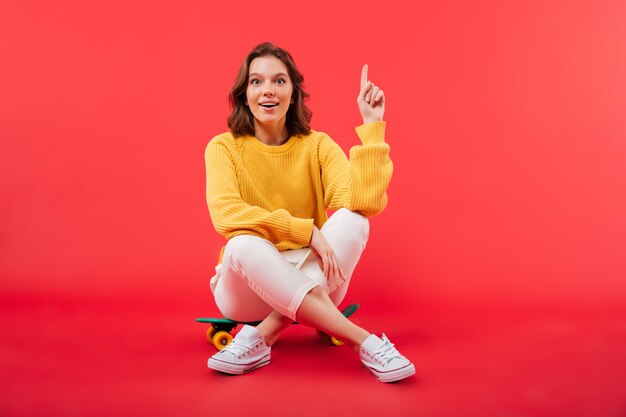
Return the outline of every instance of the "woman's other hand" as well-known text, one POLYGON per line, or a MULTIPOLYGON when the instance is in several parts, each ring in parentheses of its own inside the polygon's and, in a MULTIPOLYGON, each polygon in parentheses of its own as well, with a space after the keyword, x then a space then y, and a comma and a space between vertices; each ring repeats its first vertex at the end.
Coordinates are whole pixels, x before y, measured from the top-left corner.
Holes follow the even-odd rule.
POLYGON ((372 122, 382 121, 385 107, 385 98, 383 90, 368 80, 368 66, 367 64, 363 66, 361 74, 360 90, 357 101, 363 120, 364 124, 372 122))
POLYGON ((334 252, 319 229, 313 224, 313 229, 310 246, 317 255, 323 271, 328 281, 328 286, 331 291, 340 286, 346 279, 344 274, 337 260, 334 252))

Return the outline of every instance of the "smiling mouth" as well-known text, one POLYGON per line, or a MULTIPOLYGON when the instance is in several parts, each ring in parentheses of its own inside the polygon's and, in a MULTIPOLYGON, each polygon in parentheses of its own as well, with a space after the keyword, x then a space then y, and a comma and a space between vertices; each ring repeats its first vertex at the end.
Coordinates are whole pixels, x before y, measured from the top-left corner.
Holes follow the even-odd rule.
POLYGON ((261 104, 259 105, 265 108, 272 108, 278 106, 278 103, 269 103, 265 104, 261 104))

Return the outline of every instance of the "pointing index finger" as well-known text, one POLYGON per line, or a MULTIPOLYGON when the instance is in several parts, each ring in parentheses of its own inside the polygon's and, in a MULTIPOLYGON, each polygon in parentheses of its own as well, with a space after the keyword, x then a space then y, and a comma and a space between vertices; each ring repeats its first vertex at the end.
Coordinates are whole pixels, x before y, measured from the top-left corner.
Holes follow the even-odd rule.
POLYGON ((366 64, 362 67, 361 78, 361 88, 364 88, 368 80, 368 65, 366 64))

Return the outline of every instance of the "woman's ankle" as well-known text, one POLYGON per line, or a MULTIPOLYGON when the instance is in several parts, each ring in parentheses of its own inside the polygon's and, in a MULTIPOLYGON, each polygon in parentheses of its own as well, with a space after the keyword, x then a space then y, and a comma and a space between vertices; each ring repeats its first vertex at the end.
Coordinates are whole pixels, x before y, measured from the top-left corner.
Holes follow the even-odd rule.
POLYGON ((362 330, 358 336, 353 340, 352 349, 357 353, 359 353, 361 345, 370 335, 372 334, 367 331, 363 329, 362 330))
POLYGON ((283 330, 290 326, 293 321, 285 316, 281 316, 277 314, 272 314, 257 326, 257 329, 265 341, 268 346, 272 346, 276 341, 283 330))
POLYGON ((257 330, 268 346, 272 346, 275 342, 277 337, 277 335, 272 332, 261 323, 257 326, 257 330))

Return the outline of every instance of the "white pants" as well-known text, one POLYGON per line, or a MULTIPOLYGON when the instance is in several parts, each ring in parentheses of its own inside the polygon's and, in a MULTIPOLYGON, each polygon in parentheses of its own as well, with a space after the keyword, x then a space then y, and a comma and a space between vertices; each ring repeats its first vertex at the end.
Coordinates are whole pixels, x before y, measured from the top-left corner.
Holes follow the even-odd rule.
POLYGON ((369 223, 367 217, 343 208, 334 213, 322 227, 321 232, 334 251, 339 264, 343 270, 346 280, 338 288, 333 283, 330 287, 318 262, 318 257, 308 248, 279 252, 272 243, 260 237, 249 235, 239 235, 229 240, 226 246, 221 264, 216 267, 216 274, 211 280, 211 287, 217 306, 224 317, 239 321, 262 321, 273 309, 294 320, 298 309, 305 296, 310 290, 319 285, 327 291, 332 301, 337 305, 344 299, 352 274, 365 247, 369 234, 369 223))

